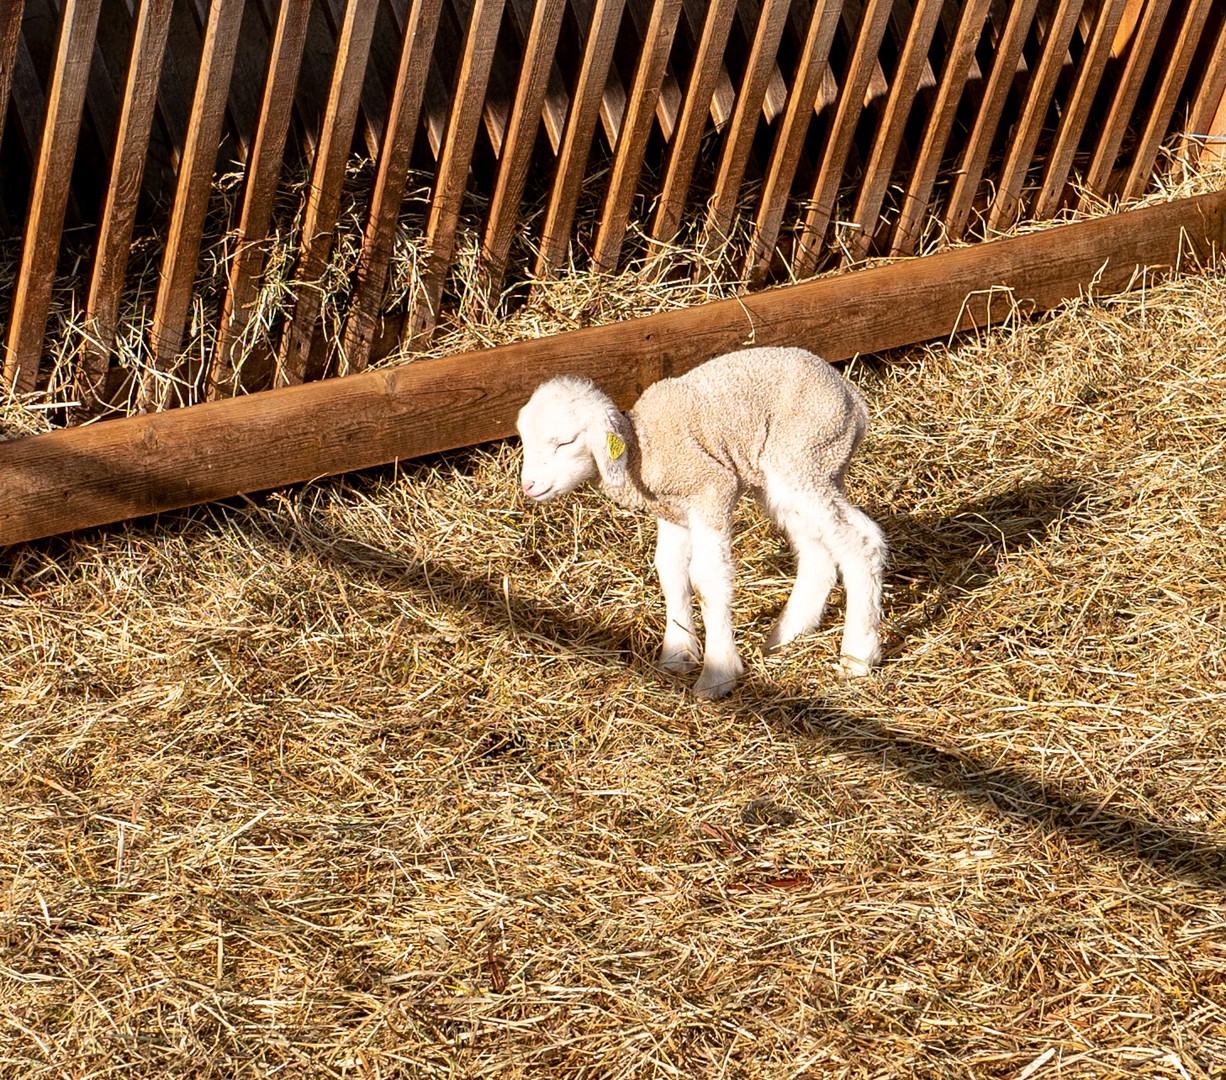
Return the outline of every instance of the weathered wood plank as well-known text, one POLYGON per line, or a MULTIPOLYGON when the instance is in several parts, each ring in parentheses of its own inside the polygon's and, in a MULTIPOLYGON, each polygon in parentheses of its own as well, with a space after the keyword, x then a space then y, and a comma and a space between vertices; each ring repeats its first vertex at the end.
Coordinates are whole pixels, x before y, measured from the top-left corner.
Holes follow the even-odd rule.
POLYGON ((892 0, 867 0, 845 82, 841 89, 832 127, 806 212, 803 217, 793 257, 793 274, 802 278, 814 273, 822 255, 825 233, 834 211, 837 195, 871 78, 878 65, 878 54, 891 12, 892 0))
MULTIPOLYGON (((1086 192, 1080 201, 1080 209, 1088 209, 1094 196, 1105 197, 1109 180, 1117 159, 1138 98, 1161 34, 1163 24, 1170 5, 1170 0, 1149 0, 1129 44, 1124 70, 1120 78, 1085 177, 1086 192)), ((1117 34, 1117 45, 1124 27, 1117 34)))
POLYGON ((1093 282, 1096 295, 1129 288, 1143 275, 1186 259, 1191 247, 1202 260, 1226 245, 1226 191, 851 273, 736 299, 544 339, 199 405, 170 414, 151 414, 0 443, 0 544, 8 544, 508 436, 517 411, 540 380, 556 373, 582 373, 596 378, 626 408, 646 385, 742 344, 805 344, 835 361, 984 326, 992 311, 993 291, 1030 310, 1044 310, 1081 293, 1093 282))
POLYGON ((616 269, 635 194, 639 183, 655 110, 667 69, 668 58, 681 9, 681 0, 655 0, 648 32, 642 43, 625 121, 617 145, 593 249, 591 264, 595 272, 610 272, 616 269))
POLYGON ((1089 119, 1092 105, 1101 83, 1115 38, 1129 0, 1102 0, 1089 39, 1081 59, 1074 86, 1061 117, 1054 145, 1048 157, 1034 209, 1035 215, 1041 218, 1051 217, 1056 213, 1064 196, 1064 189, 1072 170, 1075 155, 1089 119))
POLYGON ((395 243, 396 232, 411 156, 421 114, 428 72, 442 0, 415 0, 406 24, 385 143, 380 156, 356 276, 355 285, 342 340, 340 365, 343 370, 359 370, 367 365, 380 330, 380 310, 395 243))
MULTIPOLYGON (((1201 155, 1202 147, 1213 146, 1205 140, 1226 135, 1219 127, 1215 131, 1214 118, 1219 115, 1219 106, 1226 106, 1226 17, 1220 25, 1217 38, 1211 50, 1209 64, 1203 75, 1190 109, 1186 131, 1180 147, 1180 155, 1189 166, 1196 164, 1201 155)), ((1213 149, 1221 150, 1220 146, 1213 149)))
POLYGON ((718 78, 722 70, 722 59, 735 13, 737 0, 711 0, 697 49, 695 53, 681 113, 668 154, 665 176, 651 233, 653 243, 649 253, 658 253, 677 233, 692 179, 701 140, 718 78))
POLYGON ((508 132, 486 223, 481 258, 481 282, 484 293, 491 298, 500 289, 515 232, 544 104, 551 69, 565 9, 565 0, 537 0, 524 50, 524 59, 509 122, 508 132))
POLYGON ((1007 20, 996 46, 995 54, 985 93, 956 175, 944 219, 946 231, 952 239, 960 239, 966 230, 994 137, 1001 119, 1009 91, 1023 61, 1022 50, 1033 20, 1038 0, 1019 0, 1009 6, 1007 20))
POLYGON ((504 0, 476 0, 455 85, 451 114, 426 223, 426 256, 420 279, 403 322, 401 334, 402 342, 407 344, 427 338, 435 326, 440 301, 454 250, 455 232, 462 207, 473 150, 482 114, 504 0))
POLYGON ((283 169, 285 147, 294 104, 294 90, 299 77, 312 0, 281 0, 273 40, 256 134, 249 157, 243 202, 238 225, 232 237, 233 252, 209 381, 208 397, 215 398, 242 389, 241 375, 237 368, 244 346, 243 340, 259 290, 259 280, 264 264, 264 251, 278 183, 283 169))
POLYGON ((0 136, 2 136, 7 112, 15 60, 21 28, 25 0, 12 0, 0 10, 0 136))
POLYGON ((580 70, 558 157, 557 171, 550 191, 534 274, 542 278, 550 276, 566 259, 576 210, 624 7, 626 0, 596 0, 580 70))
MULTIPOLYGON (((150 334, 153 369, 168 374, 175 369, 189 312, 204 222, 209 200, 243 8, 243 0, 212 0, 191 116, 160 272, 150 334)), ((166 381, 152 370, 144 373, 139 391, 142 406, 160 408, 173 402, 166 381)))
POLYGON ((766 280, 774 254, 788 198, 813 112, 813 105, 827 70, 827 62, 843 7, 843 0, 817 0, 813 7, 809 27, 783 117, 773 143, 765 181, 742 274, 751 286, 759 286, 766 280))
POLYGON ((86 305, 86 337, 76 375, 76 397, 87 412, 95 408, 104 389, 115 337, 117 319, 156 104, 173 0, 140 0, 111 173, 111 179, 104 205, 86 305))
POLYGON ((43 346, 72 173, 101 0, 66 0, 46 109, 46 115, 27 219, 21 259, 13 295, 4 368, 4 381, 18 393, 34 390, 43 346))
POLYGON ((918 0, 899 60, 851 219, 852 229, 848 237, 848 248, 852 256, 863 257, 870 253, 877 231, 882 205, 902 144, 905 127, 928 65, 927 56, 943 8, 943 0, 918 0))
POLYGON ((349 0, 343 23, 303 221, 301 246, 295 273, 297 300, 292 318, 284 330, 278 356, 275 380, 278 386, 299 383, 307 376, 321 308, 319 283, 327 267, 350 150, 357 121, 360 96, 367 66, 376 6, 368 0, 349 0))
POLYGON ((704 226, 703 247, 723 242, 730 229, 770 81, 779 73, 776 61, 781 38, 789 15, 790 0, 764 0, 756 27, 741 86, 736 98, 733 113, 721 148, 713 194, 704 226))
POLYGON ((1030 169, 1046 117, 1051 108, 1053 94, 1080 16, 1084 0, 1061 0, 1049 24, 1039 62, 1030 79, 1021 116, 1018 121, 997 184, 996 196, 990 207, 987 224, 989 231, 1002 231, 1012 224, 1017 215, 1027 174, 1030 169))
POLYGON ((975 51, 983 30, 991 0, 967 0, 963 7, 922 142, 901 206, 890 249, 890 255, 913 254, 919 240, 943 156, 947 147, 961 99, 975 63, 975 51))
POLYGON ((1133 160, 1121 192, 1121 199, 1126 201, 1141 197, 1153 177, 1154 163, 1173 116, 1211 9, 1216 0, 1192 0, 1184 15, 1174 49, 1160 83, 1153 106, 1133 153, 1133 160))

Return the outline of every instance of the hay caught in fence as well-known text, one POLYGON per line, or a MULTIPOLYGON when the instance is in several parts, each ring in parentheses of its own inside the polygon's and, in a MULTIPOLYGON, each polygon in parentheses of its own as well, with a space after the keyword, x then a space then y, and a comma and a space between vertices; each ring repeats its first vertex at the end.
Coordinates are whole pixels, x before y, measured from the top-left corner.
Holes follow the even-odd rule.
POLYGON ((15 1077, 711 1077, 1210 1078, 1226 1060, 1226 643, 1226 271, 1221 267, 1119 298, 1082 298, 1046 318, 848 368, 873 405, 873 430, 851 473, 852 495, 882 523, 891 544, 886 665, 861 683, 835 678, 841 603, 819 633, 777 660, 756 651, 788 588, 791 558, 750 510, 740 518, 737 624, 749 675, 728 702, 705 707, 651 665, 663 615, 651 568, 652 525, 589 494, 542 509, 519 505, 515 446, 497 445, 7 551, 0 591, 5 665, 0 680, 0 1075, 15 1077))

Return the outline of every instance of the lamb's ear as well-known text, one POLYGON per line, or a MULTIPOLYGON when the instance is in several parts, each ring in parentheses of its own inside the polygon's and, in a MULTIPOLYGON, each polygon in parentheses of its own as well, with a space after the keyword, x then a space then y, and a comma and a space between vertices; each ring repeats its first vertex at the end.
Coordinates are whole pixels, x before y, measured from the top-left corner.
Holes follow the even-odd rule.
POLYGON ((603 482, 610 487, 620 487, 626 482, 627 468, 627 445, 631 432, 629 419, 611 404, 606 411, 599 431, 594 433, 592 451, 603 482))

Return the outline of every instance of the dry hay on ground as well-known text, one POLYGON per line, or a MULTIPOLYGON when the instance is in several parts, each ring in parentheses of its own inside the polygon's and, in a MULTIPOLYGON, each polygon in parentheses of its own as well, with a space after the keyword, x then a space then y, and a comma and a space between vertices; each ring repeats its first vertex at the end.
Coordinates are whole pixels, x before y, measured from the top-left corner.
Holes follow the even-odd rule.
POLYGON ((849 684, 834 677, 841 604, 823 632, 777 661, 754 652, 786 592, 789 560, 778 538, 745 512, 738 617, 750 677, 728 702, 704 707, 650 665, 663 614, 651 573, 652 526, 589 495, 545 508, 520 507, 515 446, 492 447, 11 550, 4 556, 0 743, 0 1075, 7 1077, 724 1077, 1207 1078, 1226 1068, 1226 519, 1221 446, 1226 429, 1226 276, 1220 271, 1120 298, 1078 302, 1036 322, 852 367, 876 414, 851 487, 891 539, 889 660, 877 676, 849 684))

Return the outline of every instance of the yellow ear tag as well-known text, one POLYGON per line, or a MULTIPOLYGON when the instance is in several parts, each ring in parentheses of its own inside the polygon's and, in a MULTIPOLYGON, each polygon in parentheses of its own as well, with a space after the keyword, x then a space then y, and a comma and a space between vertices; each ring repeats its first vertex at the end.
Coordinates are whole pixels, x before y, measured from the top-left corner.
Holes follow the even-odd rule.
POLYGON ((624 440, 614 432, 608 432, 607 437, 609 456, 611 460, 617 460, 625 453, 626 447, 624 440))

